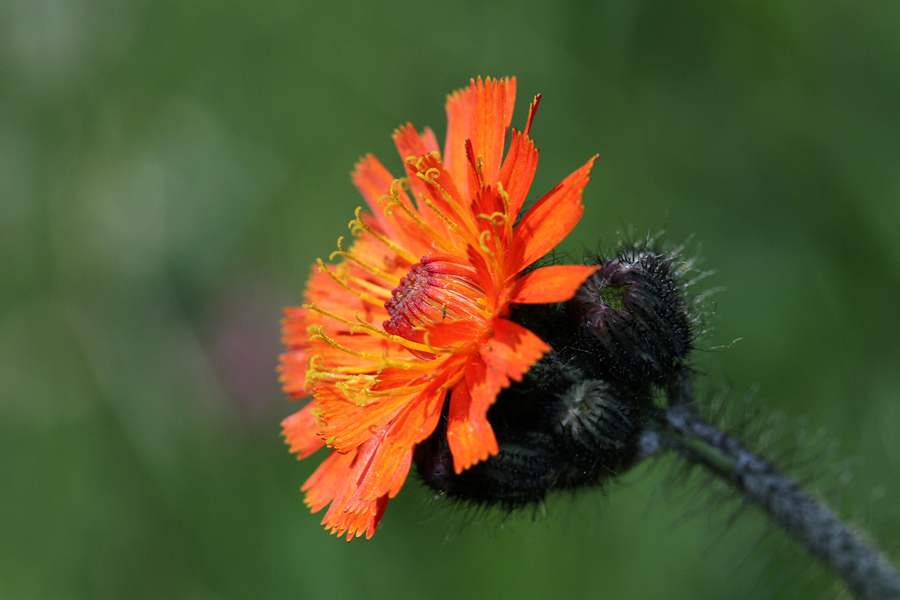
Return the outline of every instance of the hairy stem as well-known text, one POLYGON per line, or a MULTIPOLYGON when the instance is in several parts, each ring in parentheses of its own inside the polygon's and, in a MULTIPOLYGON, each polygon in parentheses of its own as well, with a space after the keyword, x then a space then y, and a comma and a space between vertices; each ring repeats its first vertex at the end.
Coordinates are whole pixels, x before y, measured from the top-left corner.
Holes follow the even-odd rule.
POLYGON ((894 568, 882 554, 865 542, 858 533, 840 521, 832 511, 769 463, 726 433, 697 418, 687 404, 676 404, 661 414, 662 429, 648 435, 641 443, 645 457, 661 448, 672 449, 692 463, 701 465, 739 490, 744 498, 760 506, 778 526, 793 536, 844 580, 857 597, 868 600, 900 599, 900 578, 894 568))

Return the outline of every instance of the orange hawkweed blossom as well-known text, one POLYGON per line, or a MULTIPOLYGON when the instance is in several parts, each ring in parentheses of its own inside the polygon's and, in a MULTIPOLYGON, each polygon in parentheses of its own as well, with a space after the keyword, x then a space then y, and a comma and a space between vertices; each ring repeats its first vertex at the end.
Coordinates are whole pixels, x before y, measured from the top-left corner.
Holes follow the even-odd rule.
POLYGON ((531 331, 507 319, 513 303, 556 303, 570 298, 596 266, 546 266, 521 275, 526 268, 546 254, 571 231, 583 213, 582 194, 596 156, 547 193, 517 221, 537 167, 538 152, 529 134, 540 96, 531 104, 525 131, 512 130, 509 149, 504 159, 503 151, 513 111, 516 81, 479 79, 447 98, 448 133, 442 157, 434 132, 426 128, 421 134, 408 124, 396 130, 393 137, 406 169, 406 179, 395 179, 373 155, 364 157, 352 175, 371 212, 358 209, 350 227, 355 240, 348 248, 339 238, 336 264, 318 261, 309 280, 303 307, 285 309, 284 340, 288 348, 281 358, 280 375, 285 391, 294 399, 312 395, 314 400, 282 423, 290 449, 303 459, 325 445, 332 451, 302 487, 313 513, 331 504, 322 521, 326 528, 349 539, 374 533, 389 501, 398 493, 410 470, 414 447, 435 432, 445 402, 449 402, 447 438, 457 474, 498 452, 498 445, 486 414, 500 391, 521 377, 551 348, 531 331))

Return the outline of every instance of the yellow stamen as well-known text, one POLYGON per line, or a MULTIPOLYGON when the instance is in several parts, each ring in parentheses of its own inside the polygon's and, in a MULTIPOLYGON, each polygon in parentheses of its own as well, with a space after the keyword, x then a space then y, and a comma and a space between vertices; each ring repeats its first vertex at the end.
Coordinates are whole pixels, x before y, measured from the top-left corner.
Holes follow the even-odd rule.
POLYGON ((355 214, 357 219, 350 223, 351 228, 357 228, 367 232, 384 244, 395 253, 409 262, 414 263, 418 261, 418 258, 408 251, 393 242, 383 235, 373 230, 363 222, 360 216, 361 207, 357 207, 355 214))
POLYGON ((505 226, 506 240, 511 243, 513 231, 513 223, 516 215, 510 215, 510 208, 509 204, 510 200, 509 195, 503 188, 502 183, 498 181, 497 184, 497 189, 503 203, 503 211, 506 216, 505 221, 505 226))
POLYGON ((375 294, 383 297, 387 299, 391 298, 391 291, 384 287, 361 278, 357 277, 348 277, 347 279, 353 282, 354 284, 367 289, 375 294))
MULTIPOLYGON (((355 404, 360 407, 365 406, 371 397, 370 392, 370 388, 374 382, 368 382, 361 388, 351 387, 350 383, 339 382, 334 384, 336 388, 340 389, 345 396, 355 404)), ((337 441, 338 441, 338 438, 329 438, 337 441)))
MULTIPOLYGON (((334 387, 341 390, 344 396, 359 406, 364 406, 372 397, 401 394, 404 388, 400 388, 400 392, 392 390, 388 393, 371 392, 371 387, 377 383, 377 375, 384 367, 392 367, 405 369, 416 364, 411 361, 393 361, 382 355, 380 365, 375 375, 359 373, 355 374, 347 374, 330 371, 309 372, 308 381, 318 381, 325 380, 331 382, 334 387)), ((320 339, 332 346, 355 356, 368 360, 375 360, 374 355, 353 351, 339 344, 320 331, 319 333, 311 336, 310 341, 314 339, 320 339)))
MULTIPOLYGON (((375 375, 371 375, 364 373, 357 373, 343 374, 343 367, 337 367, 330 370, 324 370, 324 358, 320 355, 316 355, 310 359, 309 367, 306 374, 307 385, 311 385, 316 382, 323 381, 331 382, 335 385, 347 385, 341 382, 350 382, 357 383, 365 381, 369 382, 367 385, 371 386, 376 380, 375 375)), ((321 421, 320 414, 322 409, 314 409, 313 413, 316 418, 317 422, 321 421)), ((324 426, 321 422, 319 426, 324 426)))
POLYGON ((319 428, 323 428, 327 427, 327 422, 321 418, 322 408, 314 408, 311 413, 315 420, 316 424, 319 428))
POLYGON ((485 230, 480 233, 479 238, 479 245, 482 250, 486 253, 493 259, 495 255, 492 249, 488 247, 487 243, 487 239, 492 238, 491 231, 485 230))
POLYGON ((460 370, 459 372, 455 374, 452 378, 445 382, 438 390, 445 390, 451 388, 461 381, 464 377, 464 371, 460 370))
POLYGON ((419 385, 407 387, 398 387, 385 390, 367 390, 368 397, 384 397, 417 393, 427 388, 431 381, 426 381, 419 385))
POLYGON ((485 182, 483 172, 484 159, 482 155, 477 155, 475 162, 475 167, 478 178, 481 185, 484 186, 485 182))
POLYGON ((379 357, 372 355, 373 354, 353 350, 342 345, 332 339, 324 332, 324 328, 322 326, 318 326, 315 333, 309 336, 309 342, 319 339, 325 342, 329 345, 335 348, 354 356, 375 362, 379 362, 379 357))
POLYGON ((440 170, 435 167, 429 168, 423 172, 421 169, 421 159, 416 165, 418 177, 427 183, 435 187, 440 193, 445 202, 454 210, 461 219, 466 220, 470 213, 463 208, 452 195, 450 195, 438 181, 440 174, 440 170))
POLYGON ((388 199, 387 206, 384 207, 383 212, 386 216, 392 216, 393 214, 392 206, 394 203, 403 205, 403 203, 396 188, 397 187, 403 188, 402 179, 395 179, 391 184, 388 194, 381 196, 378 200, 379 205, 384 199, 388 199))
MULTIPOLYGON (((329 367, 327 373, 342 374, 347 373, 360 375, 364 375, 372 373, 377 374, 381 367, 381 365, 355 365, 353 366, 329 367)), ((320 371, 324 373, 326 371, 320 371)))
POLYGON ((488 221, 493 231, 493 235, 492 240, 493 250, 487 248, 486 234, 491 235, 486 231, 482 231, 479 240, 479 244, 491 257, 496 256, 498 252, 502 254, 502 239, 509 239, 508 214, 498 211, 491 214, 478 214, 477 218, 488 221), (499 232, 498 228, 503 228, 499 232))
POLYGON ((354 255, 354 254, 343 249, 342 244, 344 237, 340 236, 337 243, 339 250, 332 253, 328 258, 333 261, 335 256, 339 255, 349 261, 352 261, 373 274, 384 279, 395 283, 395 284, 399 283, 399 278, 392 274, 386 272, 363 261, 354 255))
POLYGON ((450 229, 454 231, 459 231, 459 226, 448 217, 434 204, 432 200, 422 195, 419 195, 419 200, 424 204, 433 210, 445 223, 450 229))
POLYGON ((492 226, 496 226, 504 224, 506 222, 507 216, 505 213, 497 211, 489 215, 484 213, 480 213, 476 215, 477 219, 490 221, 492 226))
POLYGON ((438 355, 441 354, 461 354, 466 352, 466 347, 446 347, 436 348, 431 345, 430 341, 431 335, 431 331, 424 331, 424 344, 428 352, 438 355))
POLYGON ((446 242, 443 233, 437 232, 425 223, 418 214, 413 211, 404 203, 398 197, 392 185, 390 194, 380 197, 378 202, 386 201, 386 205, 384 211, 387 216, 392 215, 390 208, 395 205, 400 207, 412 221, 426 233, 430 240, 439 244, 446 250, 453 249, 446 242))
POLYGON ((509 215, 509 196, 507 192, 503 188, 502 183, 498 181, 496 184, 498 192, 503 202, 504 210, 504 214, 509 215))
POLYGON ((375 380, 375 376, 364 373, 358 374, 346 374, 343 372, 336 372, 336 369, 332 369, 327 371, 311 371, 308 378, 316 381, 323 380, 346 381, 350 381, 375 380))
POLYGON ((334 281, 346 289, 359 297, 364 301, 375 306, 383 307, 383 301, 352 287, 338 275, 330 270, 326 264, 320 259, 316 259, 321 269, 327 273, 334 281))
MULTIPOLYGON (((363 321, 357 316, 358 322, 354 323, 338 315, 321 308, 314 304, 304 304, 303 307, 312 310, 336 320, 350 327, 351 333, 355 333, 356 329, 361 329, 370 334, 398 343, 409 349, 436 354, 447 353, 456 353, 458 349, 451 347, 434 348, 428 341, 431 332, 426 332, 425 337, 425 344, 421 344, 396 335, 391 334, 375 326, 363 321)), ((318 334, 322 326, 312 326, 316 329, 311 333, 311 337, 318 334)), ((417 364, 418 362, 409 361, 413 364, 417 364)))

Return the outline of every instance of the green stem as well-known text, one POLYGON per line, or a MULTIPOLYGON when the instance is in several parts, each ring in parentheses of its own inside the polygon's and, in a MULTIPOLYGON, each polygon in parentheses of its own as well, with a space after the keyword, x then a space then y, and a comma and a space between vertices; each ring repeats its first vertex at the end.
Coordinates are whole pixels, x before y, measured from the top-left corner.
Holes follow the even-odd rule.
POLYGON ((668 409, 659 417, 663 427, 642 441, 644 456, 661 447, 672 449, 691 463, 701 465, 740 491, 743 497, 761 507, 773 522, 793 536, 844 580, 856 597, 868 600, 900 600, 900 577, 887 559, 877 550, 864 541, 860 534, 839 520, 832 511, 769 463, 726 433, 697 418, 687 404, 679 404, 668 409))

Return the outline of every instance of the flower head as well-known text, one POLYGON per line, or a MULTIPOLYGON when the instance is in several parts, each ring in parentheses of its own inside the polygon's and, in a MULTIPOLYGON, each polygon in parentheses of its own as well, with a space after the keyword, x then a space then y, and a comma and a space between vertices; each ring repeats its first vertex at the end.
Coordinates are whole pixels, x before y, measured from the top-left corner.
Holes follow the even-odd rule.
POLYGON ((284 337, 288 350, 281 358, 281 378, 286 392, 296 399, 312 395, 314 400, 282 423, 287 441, 301 459, 327 445, 332 452, 303 486, 307 505, 315 512, 330 504, 322 523, 334 533, 350 538, 373 534, 390 499, 398 493, 408 474, 415 447, 435 431, 445 402, 449 402, 446 437, 457 474, 499 451, 486 413, 501 390, 522 377, 550 347, 532 332, 508 319, 511 305, 519 303, 552 303, 568 300, 596 266, 549 266, 521 273, 568 235, 583 213, 582 194, 596 156, 547 193, 519 218, 539 160, 530 130, 540 97, 532 102, 524 131, 511 130, 509 150, 503 153, 514 104, 516 79, 478 80, 447 98, 448 131, 442 157, 434 133, 426 128, 421 134, 408 124, 395 131, 394 140, 405 166, 406 178, 396 180, 374 156, 365 156, 352 175, 371 212, 358 209, 350 227, 355 240, 346 249, 341 238, 330 265, 319 259, 308 283, 303 307, 285 310, 284 337))

